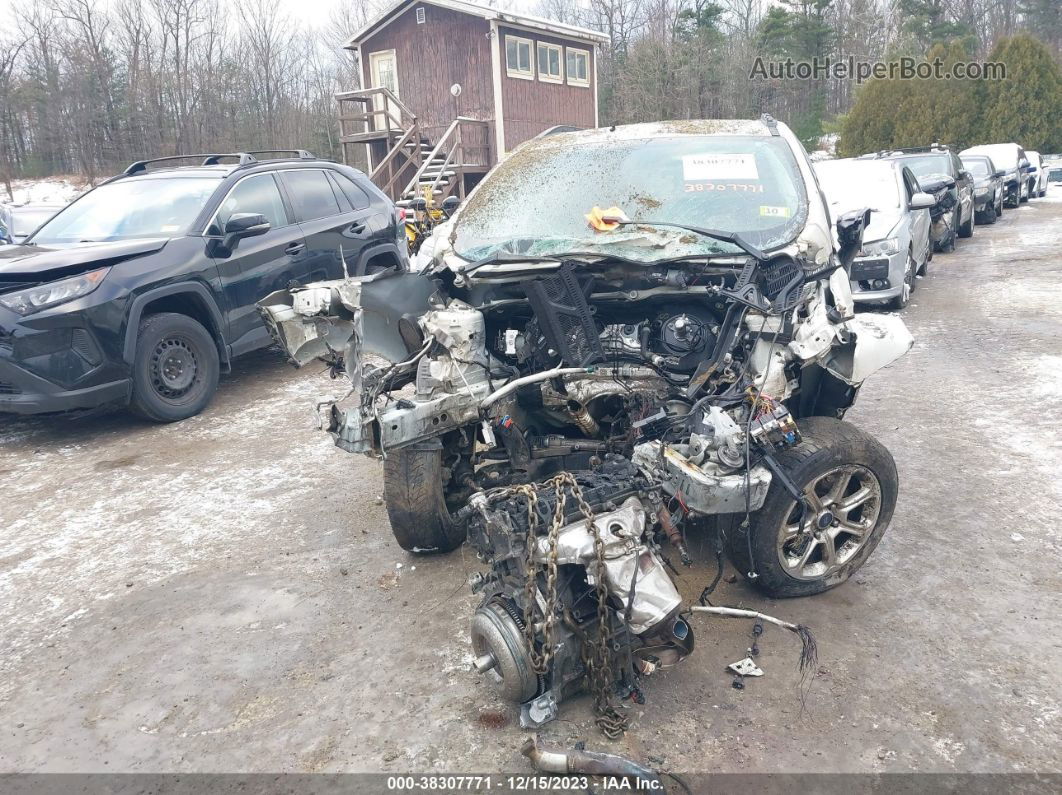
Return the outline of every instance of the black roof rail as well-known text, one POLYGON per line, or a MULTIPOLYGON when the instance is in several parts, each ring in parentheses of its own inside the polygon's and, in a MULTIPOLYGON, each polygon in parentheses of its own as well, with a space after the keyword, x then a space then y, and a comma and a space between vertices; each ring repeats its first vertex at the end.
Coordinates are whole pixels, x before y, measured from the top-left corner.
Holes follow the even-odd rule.
POLYGON ((934 142, 933 144, 925 146, 909 147, 898 147, 885 151, 889 152, 895 152, 907 154, 934 152, 948 152, 953 151, 953 147, 939 142, 934 142))
MULTIPOLYGON (((317 160, 316 156, 307 150, 299 149, 272 149, 270 150, 250 150, 248 154, 257 156, 258 155, 270 154, 291 153, 296 156, 289 159, 311 160, 317 160)), ((290 158, 271 158, 274 159, 288 159, 290 158)))
POLYGON ((238 158, 240 166, 248 165, 258 161, 252 154, 244 152, 236 152, 234 153, 207 153, 169 156, 142 160, 133 163, 125 169, 124 175, 132 175, 147 170, 147 166, 150 164, 180 160, 195 159, 202 158, 202 166, 217 165, 220 158, 238 158))
POLYGON ((778 128, 776 119, 768 113, 763 113, 760 118, 760 120, 769 130, 772 136, 779 136, 780 134, 778 128))

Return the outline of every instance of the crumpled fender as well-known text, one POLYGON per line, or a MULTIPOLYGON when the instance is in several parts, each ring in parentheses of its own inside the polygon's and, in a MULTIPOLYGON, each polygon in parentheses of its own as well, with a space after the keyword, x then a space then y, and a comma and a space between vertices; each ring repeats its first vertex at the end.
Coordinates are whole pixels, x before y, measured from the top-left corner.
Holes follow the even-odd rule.
POLYGON ((895 314, 862 313, 841 324, 840 340, 823 360, 823 365, 827 371, 850 385, 859 385, 869 376, 900 358, 913 346, 913 337, 901 318, 895 314))
POLYGON ((437 290, 435 283, 424 274, 401 271, 386 271, 368 276, 319 282, 272 293, 258 303, 259 310, 275 340, 298 366, 320 357, 345 350, 353 337, 359 341, 359 354, 373 354, 393 362, 403 361, 420 346, 411 347, 400 332, 400 324, 406 319, 407 333, 419 334, 417 320, 430 309, 429 297, 437 290))

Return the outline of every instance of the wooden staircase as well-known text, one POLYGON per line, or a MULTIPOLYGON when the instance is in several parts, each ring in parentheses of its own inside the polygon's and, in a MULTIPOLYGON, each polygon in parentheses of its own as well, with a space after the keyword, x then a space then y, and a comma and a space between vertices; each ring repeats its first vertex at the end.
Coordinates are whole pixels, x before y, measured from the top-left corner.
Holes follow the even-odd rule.
POLYGON ((371 88, 337 94, 336 98, 340 105, 340 138, 344 162, 366 171, 377 186, 400 206, 409 205, 415 198, 422 197, 438 203, 452 194, 463 199, 469 183, 468 176, 485 174, 493 162, 488 121, 458 116, 445 128, 423 129, 417 117, 387 88, 371 88), (371 156, 374 150, 378 154, 376 163, 371 156))

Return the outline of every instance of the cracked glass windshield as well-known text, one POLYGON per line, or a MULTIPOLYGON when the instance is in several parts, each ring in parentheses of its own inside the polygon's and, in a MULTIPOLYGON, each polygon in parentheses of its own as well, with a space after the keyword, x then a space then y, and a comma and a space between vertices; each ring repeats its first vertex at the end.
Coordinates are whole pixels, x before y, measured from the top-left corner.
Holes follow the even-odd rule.
POLYGON ((803 180, 790 148, 782 138, 733 135, 660 137, 631 140, 602 138, 583 140, 576 134, 551 137, 513 153, 469 200, 456 223, 455 252, 471 262, 498 252, 543 256, 578 253, 620 257, 645 262, 684 257, 739 254, 739 247, 679 229, 645 226, 624 226, 604 232, 592 228, 587 217, 596 207, 610 215, 617 210, 629 220, 677 223, 737 233, 754 246, 769 250, 791 242, 802 229, 808 210, 803 180))

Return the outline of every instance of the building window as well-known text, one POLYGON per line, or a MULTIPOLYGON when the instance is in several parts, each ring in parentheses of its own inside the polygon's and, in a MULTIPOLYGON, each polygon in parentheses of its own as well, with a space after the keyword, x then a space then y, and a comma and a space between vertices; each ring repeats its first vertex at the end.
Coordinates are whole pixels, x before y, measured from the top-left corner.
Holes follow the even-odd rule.
POLYGON ((426 12, 424 7, 418 7, 415 12, 416 22, 418 24, 424 24, 426 20, 426 12))
POLYGON ((567 81, 569 85, 589 86, 589 63, 590 55, 589 51, 580 49, 566 48, 567 74, 567 81))
POLYGON ((506 62, 506 71, 509 76, 527 79, 534 79, 534 71, 532 61, 532 40, 511 36, 505 36, 506 62))
POLYGON ((563 82, 563 76, 562 63, 563 59, 562 50, 560 46, 539 42, 537 46, 537 58, 538 78, 542 81, 559 83, 563 82))

